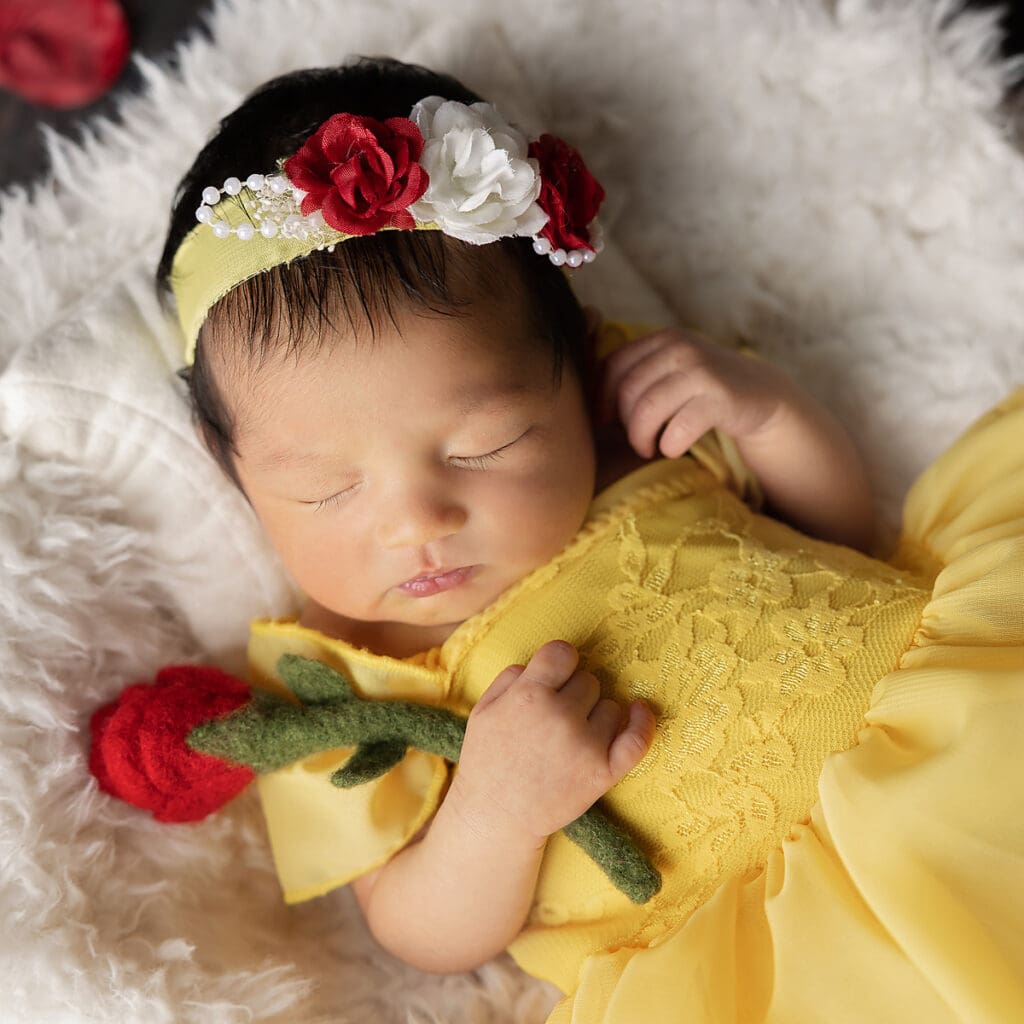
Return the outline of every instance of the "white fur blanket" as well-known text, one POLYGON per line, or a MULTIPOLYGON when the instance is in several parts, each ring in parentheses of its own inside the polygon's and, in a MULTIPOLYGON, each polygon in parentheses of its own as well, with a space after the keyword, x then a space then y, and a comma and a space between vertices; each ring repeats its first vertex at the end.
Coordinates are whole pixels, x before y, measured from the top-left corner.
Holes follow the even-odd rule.
POLYGON ((501 959, 470 975, 434 979, 405 968, 374 947, 345 891, 290 909, 280 901, 254 793, 199 826, 165 826, 98 793, 86 769, 89 715, 128 683, 169 662, 210 658, 237 667, 248 615, 287 611, 295 596, 240 500, 202 459, 173 379, 175 336, 148 292, 174 186, 217 119, 264 79, 293 68, 339 62, 352 53, 391 53, 451 71, 522 122, 559 133, 577 145, 610 194, 605 219, 616 244, 602 274, 580 289, 604 294, 607 314, 671 317, 713 332, 746 335, 830 403, 867 453, 890 530, 908 483, 968 422, 1024 378, 1024 167, 999 101, 1016 68, 998 59, 997 13, 962 13, 946 0, 642 0, 523 0, 510 6, 451 0, 440 24, 432 0, 219 0, 210 22, 212 39, 197 36, 180 49, 177 69, 140 60, 148 90, 123 104, 121 124, 99 123, 81 146, 50 137, 54 177, 34 193, 8 192, 0 210, 0 596, 3 680, 0 701, 0 1021, 200 1024, 455 1021, 474 1024, 542 1021, 555 994, 501 959))

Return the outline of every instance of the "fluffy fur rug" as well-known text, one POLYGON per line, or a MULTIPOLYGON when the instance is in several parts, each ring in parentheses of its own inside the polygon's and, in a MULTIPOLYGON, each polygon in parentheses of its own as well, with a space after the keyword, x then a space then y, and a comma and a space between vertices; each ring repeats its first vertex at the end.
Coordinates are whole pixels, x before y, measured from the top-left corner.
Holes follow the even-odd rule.
POLYGON ((501 959, 470 975, 435 979, 407 969, 374 947, 345 891, 290 909, 281 904, 254 793, 199 826, 164 826, 98 793, 85 767, 88 717, 127 683, 175 660, 236 661, 249 612, 280 612, 294 598, 236 498, 215 475, 205 475, 171 376, 174 337, 147 294, 175 184, 217 119, 264 79, 293 68, 339 62, 352 53, 392 53, 452 71, 509 113, 573 140, 609 191, 607 222, 619 249, 609 315, 657 311, 714 332, 745 335, 826 400, 848 424, 868 456, 890 531, 908 483, 967 423, 1024 378, 1024 168, 999 101, 1018 69, 999 60, 996 14, 961 13, 946 0, 735 0, 617 3, 613 0, 522 0, 510 7, 452 0, 440 25, 431 0, 220 0, 210 19, 210 38, 196 35, 167 66, 141 60, 148 91, 124 103, 121 123, 99 123, 81 146, 50 136, 54 176, 35 192, 7 192, 0 213, 0 411, 0 600, 3 683, 0 687, 0 1020, 14 1022, 128 1022, 198 1024, 455 1021, 482 1024, 542 1022, 555 994, 501 959), (174 434, 184 484, 155 484, 144 453, 113 471, 110 451, 142 430, 142 412, 174 434), (83 381, 118 381, 118 353, 132 369, 135 406, 111 439, 98 436, 108 394, 83 381), (230 563, 180 546, 191 537, 224 544, 230 563), (240 567, 267 566, 258 610, 240 567), (135 345, 155 353, 146 378, 134 363, 135 345), (93 415, 81 414, 84 393, 98 400, 93 415))

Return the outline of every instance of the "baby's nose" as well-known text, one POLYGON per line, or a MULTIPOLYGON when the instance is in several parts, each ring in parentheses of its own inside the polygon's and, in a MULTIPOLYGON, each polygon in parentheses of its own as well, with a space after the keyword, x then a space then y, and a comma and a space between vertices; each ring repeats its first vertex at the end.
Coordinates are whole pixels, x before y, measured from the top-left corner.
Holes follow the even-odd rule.
POLYGON ((458 532, 466 522, 467 512, 454 496, 442 489, 435 489, 406 495, 387 504, 382 510, 378 533, 379 543, 386 548, 421 546, 458 532))

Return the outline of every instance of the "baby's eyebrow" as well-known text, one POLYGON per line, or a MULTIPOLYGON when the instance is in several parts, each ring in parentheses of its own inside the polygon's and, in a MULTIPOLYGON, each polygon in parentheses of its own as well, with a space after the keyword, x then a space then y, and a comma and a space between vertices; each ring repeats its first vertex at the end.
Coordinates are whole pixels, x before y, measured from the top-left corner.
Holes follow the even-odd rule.
POLYGON ((541 390, 536 386, 521 382, 502 382, 489 388, 471 387, 459 389, 454 396, 459 413, 465 416, 491 406, 507 406, 517 399, 537 394, 541 390))
MULTIPOLYGON (((506 408, 516 400, 542 393, 538 386, 522 382, 500 382, 491 387, 483 388, 478 386, 462 388, 453 393, 454 405, 460 417, 493 410, 497 412, 506 408)), ((319 468, 330 459, 314 451, 281 450, 268 452, 255 458, 255 466, 261 470, 319 468)))
POLYGON ((289 467, 290 468, 303 468, 321 465, 323 460, 318 453, 306 451, 297 452, 288 450, 271 452, 255 460, 257 468, 265 470, 289 467))

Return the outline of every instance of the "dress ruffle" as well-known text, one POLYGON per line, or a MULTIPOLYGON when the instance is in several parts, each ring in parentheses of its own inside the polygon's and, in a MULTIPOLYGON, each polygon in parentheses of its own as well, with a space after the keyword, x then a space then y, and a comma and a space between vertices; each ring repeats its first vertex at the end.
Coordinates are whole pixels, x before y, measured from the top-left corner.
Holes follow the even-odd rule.
POLYGON ((576 990, 555 1009, 549 1024, 719 1024, 737 1022, 860 1024, 1024 1021, 1024 822, 1021 774, 1024 713, 1024 389, 1019 389, 973 426, 918 479, 905 501, 902 537, 891 564, 934 579, 932 595, 898 668, 878 681, 855 746, 826 758, 818 786, 818 801, 760 869, 725 883, 685 921, 640 950, 623 948, 586 958, 576 990))

